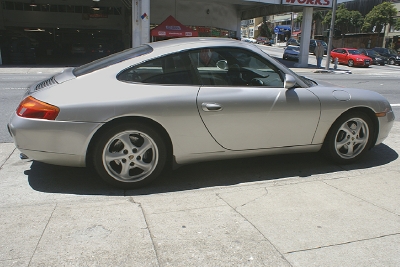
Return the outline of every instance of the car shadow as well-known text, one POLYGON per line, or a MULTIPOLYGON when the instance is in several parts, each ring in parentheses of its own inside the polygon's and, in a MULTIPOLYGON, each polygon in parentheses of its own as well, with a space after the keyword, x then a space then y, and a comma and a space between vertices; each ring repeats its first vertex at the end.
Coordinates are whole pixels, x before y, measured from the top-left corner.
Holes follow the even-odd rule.
POLYGON ((285 155, 277 155, 206 162, 187 165, 163 175, 147 187, 131 190, 116 189, 103 182, 97 174, 87 168, 78 168, 55 166, 37 162, 33 162, 30 169, 25 172, 28 177, 29 184, 33 189, 41 192, 71 194, 88 195, 132 196, 191 190, 205 188, 235 185, 245 183, 275 180, 280 180, 293 177, 308 178, 318 178, 325 179, 324 175, 332 173, 362 169, 367 169, 386 165, 398 158, 398 154, 384 143, 372 149, 362 160, 356 163, 347 165, 338 165, 327 160, 318 153, 293 154, 285 155))

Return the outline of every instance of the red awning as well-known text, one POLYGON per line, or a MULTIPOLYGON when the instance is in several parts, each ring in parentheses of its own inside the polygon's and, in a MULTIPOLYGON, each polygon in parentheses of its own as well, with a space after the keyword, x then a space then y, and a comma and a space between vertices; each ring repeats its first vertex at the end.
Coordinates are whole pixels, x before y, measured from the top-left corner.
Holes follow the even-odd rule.
POLYGON ((301 31, 293 31, 292 34, 293 37, 297 36, 301 34, 301 31))
POLYGON ((162 37, 196 37, 198 36, 198 32, 190 28, 183 25, 179 22, 172 16, 171 15, 159 25, 153 29, 151 31, 151 36, 162 37))

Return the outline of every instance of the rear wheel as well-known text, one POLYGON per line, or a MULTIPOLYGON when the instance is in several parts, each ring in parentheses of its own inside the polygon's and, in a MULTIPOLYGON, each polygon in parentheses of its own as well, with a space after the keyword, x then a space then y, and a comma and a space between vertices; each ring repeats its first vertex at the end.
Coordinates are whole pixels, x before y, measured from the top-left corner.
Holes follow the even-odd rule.
POLYGON ((160 135, 149 126, 139 123, 125 123, 109 128, 103 132, 95 146, 93 163, 96 170, 103 180, 115 186, 126 189, 144 186, 152 181, 163 171, 167 158, 167 150, 164 142, 160 135))
POLYGON ((327 156, 337 162, 342 164, 345 163, 350 163, 356 161, 366 153, 371 146, 373 129, 373 125, 371 120, 364 112, 351 112, 341 116, 331 127, 325 140, 324 147, 324 151, 327 156))
POLYGON ((348 59, 348 65, 349 67, 353 67, 354 65, 354 61, 350 59, 349 61, 348 59))
POLYGON ((388 61, 389 66, 390 65, 394 65, 395 63, 395 62, 394 58, 390 58, 388 61))

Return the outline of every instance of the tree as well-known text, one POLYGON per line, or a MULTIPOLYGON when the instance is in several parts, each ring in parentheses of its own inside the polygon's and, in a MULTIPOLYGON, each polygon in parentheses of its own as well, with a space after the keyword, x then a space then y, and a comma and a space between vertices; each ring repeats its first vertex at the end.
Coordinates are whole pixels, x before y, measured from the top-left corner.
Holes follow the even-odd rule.
POLYGON ((377 32, 381 32, 383 28, 384 29, 386 25, 390 24, 391 25, 395 25, 396 21, 395 16, 396 18, 397 10, 392 3, 388 2, 384 2, 376 6, 366 15, 362 29, 363 32, 368 32, 372 31, 377 32))
POLYGON ((396 30, 400 30, 400 18, 398 18, 394 26, 395 31, 396 30))
MULTIPOLYGON (((335 23, 335 29, 338 29, 344 34, 351 32, 351 30, 356 31, 357 29, 358 28, 362 26, 364 22, 363 18, 360 12, 358 11, 350 11, 346 8, 344 4, 340 4, 342 5, 339 5, 336 12, 335 23)), ((322 22, 323 24, 330 25, 332 17, 332 11, 329 11, 322 22)))
MULTIPOLYGON (((311 39, 314 39, 316 24, 321 22, 323 19, 323 15, 321 11, 318 11, 313 13, 312 24, 312 30, 311 39)), ((298 23, 302 23, 303 18, 303 14, 301 13, 299 13, 297 17, 294 21, 294 22, 298 23)))
POLYGON ((263 20, 263 21, 260 27, 259 28, 259 32, 260 32, 259 36, 264 37, 272 38, 272 31, 270 27, 269 28, 268 24, 266 20, 266 18, 264 15, 263 20))

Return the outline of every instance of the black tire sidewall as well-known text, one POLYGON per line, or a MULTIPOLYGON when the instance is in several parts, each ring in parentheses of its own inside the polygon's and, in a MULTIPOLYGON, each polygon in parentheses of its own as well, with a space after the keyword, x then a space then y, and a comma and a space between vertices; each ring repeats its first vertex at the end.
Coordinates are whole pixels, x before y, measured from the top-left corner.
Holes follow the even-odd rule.
POLYGON ((114 125, 105 129, 100 135, 94 147, 93 154, 93 165, 96 171, 104 181, 114 186, 125 189, 131 189, 141 187, 148 184, 158 177, 162 172, 166 164, 167 160, 167 149, 165 143, 160 135, 152 128, 144 124, 140 123, 131 122, 127 122, 118 125, 114 125), (142 132, 152 138, 156 145, 158 150, 158 162, 156 167, 150 175, 142 180, 134 182, 123 182, 115 179, 107 172, 106 168, 103 163, 102 157, 103 151, 109 140, 114 136, 121 132, 130 130, 142 132))
POLYGON ((355 111, 353 112, 346 113, 339 117, 331 127, 326 137, 323 147, 323 151, 325 155, 332 160, 338 163, 343 164, 347 164, 352 163, 358 160, 364 156, 368 151, 371 146, 373 139, 373 135, 374 131, 373 128, 373 124, 369 116, 363 112, 355 111), (340 127, 347 121, 351 119, 355 119, 356 118, 362 119, 367 125, 369 134, 368 140, 362 152, 356 156, 352 158, 348 159, 343 158, 337 154, 335 147, 335 143, 336 135, 340 127))
POLYGON ((348 62, 348 66, 353 67, 354 65, 354 61, 353 60, 349 60, 348 62))

